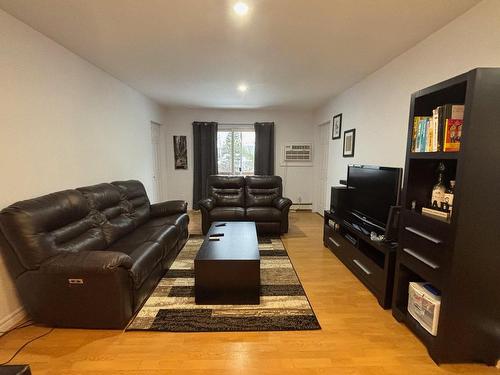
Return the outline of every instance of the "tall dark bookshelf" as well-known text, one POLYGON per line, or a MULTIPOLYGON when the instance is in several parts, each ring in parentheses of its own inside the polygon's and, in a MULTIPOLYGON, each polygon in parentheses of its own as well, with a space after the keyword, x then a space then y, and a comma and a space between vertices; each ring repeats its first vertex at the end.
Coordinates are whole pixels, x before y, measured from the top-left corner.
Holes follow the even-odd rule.
POLYGON ((478 68, 414 93, 411 97, 405 169, 399 242, 396 259, 395 280, 392 305, 394 318, 405 324, 424 344, 433 360, 438 363, 479 362, 495 365, 500 358, 500 68, 478 68), (411 147, 414 116, 432 116, 432 110, 438 106, 452 103, 465 105, 460 149, 458 152, 411 152, 411 147), (431 335, 407 312, 408 288, 411 281, 429 282, 441 292, 441 307, 437 335, 431 335), (432 188, 437 179, 436 169, 441 161, 446 166, 445 181, 456 180, 455 193, 451 218, 445 221, 422 215, 420 209, 430 201, 432 188), (412 210, 412 201, 416 202, 416 208, 412 210))

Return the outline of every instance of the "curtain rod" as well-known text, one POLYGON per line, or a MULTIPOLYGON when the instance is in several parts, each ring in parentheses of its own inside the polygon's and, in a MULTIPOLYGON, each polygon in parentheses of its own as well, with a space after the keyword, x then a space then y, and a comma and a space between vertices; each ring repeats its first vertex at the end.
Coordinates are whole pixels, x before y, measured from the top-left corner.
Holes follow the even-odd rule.
POLYGON ((254 123, 225 123, 220 122, 217 124, 221 125, 226 126, 254 126, 254 123))

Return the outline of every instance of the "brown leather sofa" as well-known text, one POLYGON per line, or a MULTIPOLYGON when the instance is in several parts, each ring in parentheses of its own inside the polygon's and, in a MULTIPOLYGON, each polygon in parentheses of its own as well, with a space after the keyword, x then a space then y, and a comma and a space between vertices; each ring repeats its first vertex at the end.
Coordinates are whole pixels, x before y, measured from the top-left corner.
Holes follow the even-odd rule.
POLYGON ((205 235, 213 221, 255 221, 258 234, 282 234, 288 232, 288 217, 289 209, 292 204, 290 199, 282 197, 282 179, 278 176, 231 176, 213 175, 208 177, 208 198, 199 202, 202 218, 202 230, 205 235))
POLYGON ((142 182, 132 180, 107 183, 58 192, 37 198, 18 202, 0 211, 0 247, 24 305, 33 320, 39 323, 60 327, 103 328, 123 328, 146 299, 187 241, 189 217, 186 213, 187 204, 183 201, 170 201, 151 205, 142 182))

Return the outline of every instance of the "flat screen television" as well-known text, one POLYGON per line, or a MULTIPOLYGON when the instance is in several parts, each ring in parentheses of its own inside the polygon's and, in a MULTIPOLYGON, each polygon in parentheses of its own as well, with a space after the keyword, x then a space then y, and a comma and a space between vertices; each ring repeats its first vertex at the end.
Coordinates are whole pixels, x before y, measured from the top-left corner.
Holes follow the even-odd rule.
POLYGON ((402 175, 402 168, 358 165, 348 165, 348 172, 347 180, 348 192, 348 198, 347 211, 358 219, 365 223, 375 227, 380 230, 385 230, 389 215, 390 207, 398 205, 400 196, 402 175))

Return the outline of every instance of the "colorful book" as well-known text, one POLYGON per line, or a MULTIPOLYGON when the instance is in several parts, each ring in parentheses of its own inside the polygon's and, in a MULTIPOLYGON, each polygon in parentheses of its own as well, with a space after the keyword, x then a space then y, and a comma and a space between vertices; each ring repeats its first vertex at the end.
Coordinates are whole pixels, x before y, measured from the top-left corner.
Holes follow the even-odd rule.
POLYGON ((433 150, 433 121, 432 117, 427 120, 427 145, 426 152, 432 152, 433 150))
POLYGON ((413 124, 412 137, 411 152, 416 152, 417 146, 417 138, 419 121, 419 117, 417 116, 415 117, 414 118, 413 124))
POLYGON ((433 134, 432 151, 435 152, 439 151, 439 113, 438 108, 437 108, 433 110, 432 124, 433 134))
POLYGON ((444 144, 446 119, 452 119, 463 120, 464 112, 464 105, 458 104, 447 104, 438 107, 434 110, 438 112, 437 113, 437 125, 436 123, 437 130, 435 134, 437 134, 436 144, 436 151, 444 151, 444 144))
POLYGON ((415 115, 414 120, 413 126, 412 143, 412 152, 419 152, 420 144, 420 117, 415 115))
POLYGON ((449 118, 451 119, 446 119, 445 123, 444 136, 444 143, 443 152, 455 152, 459 151, 462 131, 463 119, 453 119, 449 118))
POLYGON ((415 116, 413 122, 412 137, 412 141, 411 152, 428 152, 432 151, 436 147, 432 145, 436 142, 436 132, 435 128, 436 126, 433 122, 433 117, 425 116, 415 116))
POLYGON ((435 108, 432 112, 432 116, 415 116, 413 122, 411 152, 419 152, 458 151, 459 147, 459 139, 461 135, 461 128, 463 121, 464 111, 464 105, 454 104, 446 104, 435 108), (450 139, 446 140, 446 129, 448 126, 450 139), (447 126, 447 120, 457 120, 462 121, 462 123, 451 121, 447 126))
POLYGON ((424 152, 425 150, 425 119, 421 117, 418 125, 418 135, 419 139, 418 148, 418 152, 424 152))
POLYGON ((426 152, 427 148, 427 134, 429 119, 429 117, 421 117, 420 124, 420 152, 426 152))

